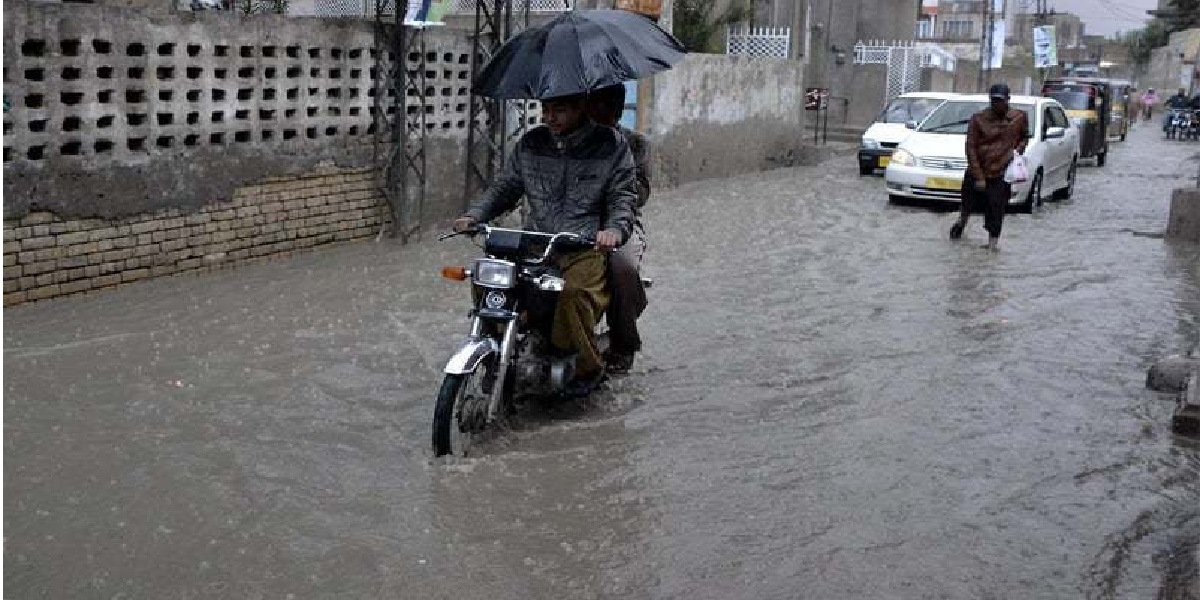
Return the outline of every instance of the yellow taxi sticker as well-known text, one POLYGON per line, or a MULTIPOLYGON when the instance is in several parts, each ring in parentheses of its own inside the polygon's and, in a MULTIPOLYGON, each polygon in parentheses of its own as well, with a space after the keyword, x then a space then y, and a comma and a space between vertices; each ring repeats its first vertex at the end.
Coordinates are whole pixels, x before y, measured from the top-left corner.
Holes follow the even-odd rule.
POLYGON ((886 156, 882 156, 878 158, 879 167, 883 168, 888 166, 890 162, 890 157, 886 156))
POLYGON ((926 179, 926 188, 945 190, 956 190, 961 188, 962 184, 961 180, 950 178, 931 177, 926 179))

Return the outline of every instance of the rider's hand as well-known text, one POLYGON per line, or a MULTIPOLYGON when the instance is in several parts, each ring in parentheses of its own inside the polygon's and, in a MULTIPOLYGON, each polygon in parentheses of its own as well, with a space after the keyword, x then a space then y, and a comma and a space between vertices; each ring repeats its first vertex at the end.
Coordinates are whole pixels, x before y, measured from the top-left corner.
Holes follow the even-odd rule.
POLYGON ((974 189, 979 192, 986 192, 986 180, 974 180, 974 189))
POLYGON ((613 230, 603 230, 598 233, 596 237, 596 242, 595 249, 602 251, 610 251, 618 247, 621 243, 621 237, 620 233, 613 230))
POLYGON ((476 224, 476 220, 474 218, 467 216, 463 216, 454 221, 453 230, 457 233, 463 233, 474 228, 476 224))

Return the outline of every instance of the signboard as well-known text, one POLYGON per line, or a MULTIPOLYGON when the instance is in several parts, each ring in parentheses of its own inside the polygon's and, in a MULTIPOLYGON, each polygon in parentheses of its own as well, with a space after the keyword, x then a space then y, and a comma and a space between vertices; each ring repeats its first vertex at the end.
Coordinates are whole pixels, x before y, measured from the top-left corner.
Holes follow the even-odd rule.
POLYGON ((989 59, 987 68, 991 70, 996 70, 1002 68, 1005 44, 1006 30, 1006 22, 1003 20, 998 20, 994 22, 990 48, 988 54, 989 59))
POLYGON ((443 25, 443 17, 449 10, 451 6, 451 0, 408 0, 404 20, 405 25, 420 27, 434 25, 443 25))
POLYGON ((1036 68, 1045 68, 1057 66, 1058 62, 1056 31, 1054 26, 1040 26, 1034 28, 1033 32, 1034 46, 1034 64, 1036 68))
POLYGON ((828 110, 829 92, 829 88, 806 88, 805 95, 805 110, 811 111, 824 110, 828 110))

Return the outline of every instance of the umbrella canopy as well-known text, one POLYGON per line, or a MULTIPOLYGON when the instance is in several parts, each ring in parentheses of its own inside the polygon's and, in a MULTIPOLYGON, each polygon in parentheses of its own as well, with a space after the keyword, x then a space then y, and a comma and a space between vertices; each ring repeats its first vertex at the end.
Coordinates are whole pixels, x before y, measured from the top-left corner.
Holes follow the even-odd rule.
POLYGON ((475 93, 499 99, 543 99, 584 93, 609 85, 646 77, 669 68, 684 57, 686 51, 681 43, 645 16, 622 10, 569 11, 542 26, 526 30, 505 43, 475 81, 475 93))

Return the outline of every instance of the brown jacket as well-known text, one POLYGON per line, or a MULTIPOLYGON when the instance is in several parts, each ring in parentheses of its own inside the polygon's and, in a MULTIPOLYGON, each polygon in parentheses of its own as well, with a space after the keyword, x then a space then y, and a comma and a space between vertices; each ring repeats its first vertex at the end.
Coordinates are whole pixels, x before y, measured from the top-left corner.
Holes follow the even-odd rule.
POLYGON ((969 174, 976 180, 1002 177, 1012 157, 1014 149, 1023 154, 1028 140, 1028 119, 1024 111, 1012 109, 1002 118, 997 117, 992 110, 988 108, 973 115, 969 123, 966 141, 966 150, 969 174))

